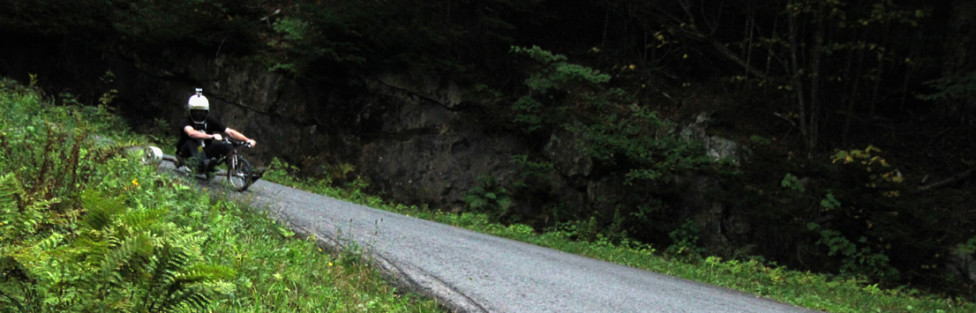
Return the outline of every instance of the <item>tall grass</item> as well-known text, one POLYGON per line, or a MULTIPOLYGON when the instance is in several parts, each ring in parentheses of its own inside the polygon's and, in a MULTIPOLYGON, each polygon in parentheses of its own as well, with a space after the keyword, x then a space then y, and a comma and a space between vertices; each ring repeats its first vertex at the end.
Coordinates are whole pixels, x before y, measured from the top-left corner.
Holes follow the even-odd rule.
POLYGON ((567 225, 539 233, 529 226, 520 224, 504 225, 492 222, 487 214, 466 212, 454 213, 435 211, 422 207, 397 204, 363 193, 361 182, 336 187, 328 180, 303 180, 295 178, 296 167, 274 160, 264 178, 284 184, 382 209, 511 239, 517 240, 576 254, 710 284, 718 285, 791 304, 822 311, 840 313, 871 312, 929 312, 933 313, 976 312, 976 306, 972 299, 950 298, 925 293, 908 287, 883 289, 862 279, 796 271, 757 260, 724 260, 720 258, 670 254, 660 251, 649 245, 625 240, 614 242, 598 234, 590 237, 579 225, 567 225), (591 237, 595 240, 578 240, 591 237))
MULTIPOLYGON (((126 151, 126 147, 146 140, 128 133, 123 122, 100 107, 59 106, 37 89, 0 78, 0 179, 0 312, 372 312, 441 312, 435 302, 397 291, 356 255, 330 253, 317 248, 314 238, 297 239, 293 232, 249 208, 211 195, 191 182, 160 173, 126 151)), ((71 103, 70 98, 61 98, 58 103, 71 103)))

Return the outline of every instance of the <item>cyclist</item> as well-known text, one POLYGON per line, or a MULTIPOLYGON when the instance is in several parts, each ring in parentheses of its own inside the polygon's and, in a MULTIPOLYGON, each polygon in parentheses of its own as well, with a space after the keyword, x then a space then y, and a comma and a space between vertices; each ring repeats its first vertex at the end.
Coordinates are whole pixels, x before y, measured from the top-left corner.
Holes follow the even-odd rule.
POLYGON ((182 158, 188 161, 188 166, 196 166, 199 171, 204 172, 213 170, 211 162, 229 153, 234 148, 229 144, 222 141, 223 134, 240 141, 245 141, 252 147, 256 145, 256 141, 233 129, 227 127, 219 120, 209 115, 209 102, 206 97, 202 95, 202 88, 195 88, 196 93, 189 98, 187 106, 187 117, 180 127, 180 138, 177 144, 177 154, 182 158))

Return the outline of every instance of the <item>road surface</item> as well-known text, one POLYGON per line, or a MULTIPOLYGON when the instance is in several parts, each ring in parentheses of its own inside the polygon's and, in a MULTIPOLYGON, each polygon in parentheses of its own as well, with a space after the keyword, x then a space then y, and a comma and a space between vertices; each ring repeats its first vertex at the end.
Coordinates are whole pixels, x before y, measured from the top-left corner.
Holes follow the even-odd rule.
POLYGON ((313 235, 322 243, 337 249, 358 248, 385 274, 395 279, 404 288, 438 299, 449 310, 459 312, 506 312, 519 313, 542 312, 779 312, 813 312, 740 292, 570 254, 363 206, 260 180, 245 193, 232 193, 236 197, 270 212, 272 216, 290 225, 298 234, 313 235))

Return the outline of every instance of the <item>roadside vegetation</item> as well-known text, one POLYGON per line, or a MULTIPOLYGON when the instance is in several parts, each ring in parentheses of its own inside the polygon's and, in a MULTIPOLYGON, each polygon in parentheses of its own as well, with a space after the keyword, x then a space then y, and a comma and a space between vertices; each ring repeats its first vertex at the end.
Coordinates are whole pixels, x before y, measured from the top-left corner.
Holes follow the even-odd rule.
POLYGON ((0 312, 442 312, 435 302, 399 292, 356 255, 346 253, 332 254, 316 246, 314 238, 302 238, 257 211, 222 198, 173 176, 161 175, 125 148, 147 140, 127 131, 124 122, 101 106, 75 106, 70 95, 47 96, 32 86, 24 86, 8 79, 0 79, 0 218, 0 312))
MULTIPOLYGON (((354 163, 364 138, 386 138, 370 131, 388 116, 376 113, 364 78, 411 72, 428 73, 437 81, 456 83, 464 98, 451 110, 475 112, 483 129, 515 133, 524 150, 492 158, 511 161, 511 172, 483 171, 451 187, 466 194, 421 208, 393 205, 368 194, 385 188, 361 179, 339 178, 340 189, 328 181, 293 181, 341 198, 535 242, 685 277, 696 277, 794 303, 836 311, 969 311, 976 296, 976 202, 973 192, 976 172, 971 134, 976 133, 976 61, 969 38, 976 11, 968 1, 642 1, 508 1, 166 0, 45 1, 11 0, 0 15, 0 31, 19 44, 2 50, 3 70, 22 78, 36 66, 52 73, 51 90, 71 90, 87 105, 112 98, 102 86, 128 86, 116 95, 130 103, 144 103, 145 97, 133 84, 91 83, 92 73, 146 71, 118 81, 135 82, 146 76, 171 87, 192 82, 244 86, 249 84, 191 70, 212 59, 222 73, 238 72, 240 64, 261 65, 317 95, 315 101, 277 107, 268 114, 292 125, 315 126, 324 146, 341 145, 331 157, 300 150, 286 161, 303 166, 303 173, 278 163, 280 181, 294 180, 289 175, 320 172, 322 163, 354 163), (641 265, 659 258, 689 267, 641 265), (717 148, 719 161, 702 157, 717 148)), ((95 199, 110 199, 123 192, 90 188, 81 174, 100 168, 83 162, 101 158, 85 137, 40 123, 25 131, 4 131, 10 142, 24 133, 36 134, 34 158, 4 168, 14 198, 19 212, 58 212, 70 220, 77 210, 114 205, 84 204, 95 199)), ((28 228, 44 237, 77 229, 57 230, 49 219, 28 228)), ((4 243, 36 244, 24 234, 4 234, 4 243)), ((435 200, 410 192, 397 200, 408 204, 435 200)), ((279 86, 277 101, 290 102, 288 87, 279 86)), ((332 169, 355 177, 350 165, 332 169)), ((65 125, 75 123, 72 114, 62 113, 65 125)), ((119 179, 116 188, 135 186, 119 179)))
POLYGON ((372 207, 484 233, 521 241, 606 261, 729 288, 791 304, 816 310, 839 313, 872 312, 923 312, 940 313, 976 311, 976 306, 971 299, 949 297, 930 293, 907 287, 884 289, 862 277, 847 275, 834 275, 791 270, 760 258, 745 260, 729 260, 700 254, 704 249, 696 245, 697 239, 690 225, 671 233, 676 243, 662 250, 647 244, 628 240, 613 240, 601 234, 594 222, 568 223, 540 232, 525 224, 503 224, 496 221, 487 213, 434 211, 426 207, 398 204, 364 192, 369 184, 360 178, 340 185, 329 179, 301 179, 298 168, 276 159, 270 165, 263 179, 372 207))

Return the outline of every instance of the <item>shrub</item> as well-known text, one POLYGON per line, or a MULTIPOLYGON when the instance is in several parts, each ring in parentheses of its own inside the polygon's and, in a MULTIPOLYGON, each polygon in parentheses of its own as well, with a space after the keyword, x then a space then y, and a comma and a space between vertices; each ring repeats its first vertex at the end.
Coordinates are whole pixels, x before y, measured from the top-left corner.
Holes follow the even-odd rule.
POLYGON ((0 83, 0 105, 5 113, 0 122, 2 128, 0 166, 0 264, 0 305, 36 312, 93 311, 166 312, 189 308, 204 308, 213 296, 226 292, 229 286, 221 280, 231 274, 226 268, 202 264, 194 234, 165 220, 168 210, 159 204, 169 203, 152 192, 142 192, 142 185, 159 183, 154 170, 126 157, 122 144, 99 141, 93 134, 102 131, 101 126, 112 123, 97 109, 84 112, 72 106, 55 107, 45 103, 38 92, 3 79, 0 83), (88 119, 103 120, 99 123, 89 123, 88 119))
POLYGON ((495 178, 491 176, 484 175, 479 177, 481 184, 473 187, 465 195, 464 200, 468 207, 473 211, 487 214, 493 221, 498 221, 504 218, 510 217, 510 210, 513 206, 513 202, 509 190, 503 186, 499 185, 495 178))

